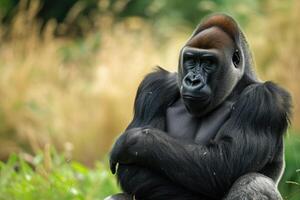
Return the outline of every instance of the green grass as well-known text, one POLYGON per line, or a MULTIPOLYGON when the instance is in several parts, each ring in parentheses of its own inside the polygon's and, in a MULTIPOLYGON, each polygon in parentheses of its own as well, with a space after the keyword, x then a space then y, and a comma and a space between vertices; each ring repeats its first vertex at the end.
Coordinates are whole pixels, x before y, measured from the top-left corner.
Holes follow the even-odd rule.
MULTIPOLYGON (((12 155, 6 163, 0 163, 0 200, 101 200, 105 197, 120 191, 115 180, 115 177, 111 174, 106 165, 100 162, 96 163, 95 168, 91 169, 77 162, 65 159, 54 151, 50 153, 47 151, 29 159, 23 156, 12 155)), ((288 200, 299 200, 300 198, 300 148, 300 137, 292 134, 287 136, 285 141, 286 169, 280 184, 279 188, 284 198, 288 200)))
POLYGON ((279 189, 284 199, 293 200, 299 200, 300 198, 300 138, 299 134, 288 134, 286 138, 285 139, 285 154, 286 168, 283 176, 279 185, 279 189))
POLYGON ((72 162, 68 162, 60 156, 55 155, 47 165, 47 163, 42 155, 39 155, 35 157, 30 165, 18 156, 12 155, 7 163, 0 163, 0 200, 102 200, 107 196, 114 193, 117 193, 119 190, 115 180, 105 165, 99 162, 94 169, 89 169, 81 164, 73 161, 72 162))

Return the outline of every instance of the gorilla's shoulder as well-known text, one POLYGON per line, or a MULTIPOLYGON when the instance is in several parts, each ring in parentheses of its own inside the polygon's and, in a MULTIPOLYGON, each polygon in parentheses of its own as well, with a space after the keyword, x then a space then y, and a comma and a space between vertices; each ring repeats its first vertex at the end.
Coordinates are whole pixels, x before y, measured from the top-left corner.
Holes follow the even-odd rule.
POLYGON ((139 87, 139 90, 147 90, 147 91, 148 92, 153 92, 153 90, 162 90, 167 89, 176 90, 177 88, 177 73, 172 73, 160 67, 156 67, 154 71, 146 75, 139 87), (151 91, 148 91, 148 90, 152 90, 151 91))
POLYGON ((154 71, 148 74, 143 80, 139 86, 137 92, 134 105, 134 119, 129 127, 133 126, 137 126, 148 125, 152 120, 152 125, 154 119, 158 123, 162 123, 161 120, 165 114, 167 107, 179 98, 179 92, 177 84, 177 73, 172 73, 162 68, 158 67, 154 71))
POLYGON ((148 99, 155 99, 158 104, 159 102, 160 101, 167 101, 173 99, 178 95, 179 95, 179 92, 177 84, 177 73, 172 73, 160 67, 157 67, 154 71, 146 75, 145 77, 139 86, 137 93, 137 97, 143 96, 144 97, 146 95, 148 99))
POLYGON ((234 105, 234 112, 238 121, 245 124, 249 123, 253 127, 264 129, 270 129, 274 132, 281 134, 285 132, 289 123, 289 119, 291 114, 291 97, 289 93, 285 90, 276 84, 270 81, 265 82, 253 84, 244 89, 238 101, 234 105))

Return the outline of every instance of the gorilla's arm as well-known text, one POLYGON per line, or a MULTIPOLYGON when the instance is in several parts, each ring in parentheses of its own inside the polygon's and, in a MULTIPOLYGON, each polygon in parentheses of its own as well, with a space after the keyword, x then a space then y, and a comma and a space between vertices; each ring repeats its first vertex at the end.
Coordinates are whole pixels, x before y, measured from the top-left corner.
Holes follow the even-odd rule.
MULTIPOLYGON (((179 97, 179 93, 177 85, 176 74, 170 73, 163 69, 158 67, 155 71, 146 76, 139 86, 135 100, 134 107, 134 118, 127 128, 127 131, 137 127, 154 127, 163 130, 165 129, 165 114, 164 112, 170 104, 179 97)), ((123 190, 124 191, 129 194, 134 194, 138 198, 146 197, 149 199, 168 199, 167 194, 170 193, 176 196, 176 192, 179 195, 184 195, 185 191, 179 186, 177 186, 164 176, 161 175, 152 170, 142 166, 134 164, 129 165, 120 163, 117 172, 117 178, 123 190)))
MULTIPOLYGON (((127 156, 116 158, 119 162, 132 162, 156 171, 168 177, 173 181, 192 191, 201 193, 213 197, 222 197, 228 190, 234 181, 239 177, 249 172, 259 172, 267 163, 271 163, 282 141, 282 135, 286 129, 288 124, 288 117, 290 106, 290 98, 287 92, 272 83, 268 82, 263 84, 258 84, 252 85, 245 89, 239 100, 235 104, 230 117, 221 129, 215 141, 206 146, 194 144, 184 144, 180 141, 172 138, 167 135, 162 131, 155 129, 147 129, 139 128, 128 130, 127 138, 123 141, 128 142, 129 146, 121 154, 127 156)), ((114 151, 111 158, 114 160, 114 151)))

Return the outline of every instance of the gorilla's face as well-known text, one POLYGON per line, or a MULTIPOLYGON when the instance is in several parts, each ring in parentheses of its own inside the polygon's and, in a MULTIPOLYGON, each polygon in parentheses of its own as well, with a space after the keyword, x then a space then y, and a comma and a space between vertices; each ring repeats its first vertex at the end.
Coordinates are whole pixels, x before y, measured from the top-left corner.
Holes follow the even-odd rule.
MULTIPOLYGON (((235 40, 234 36, 230 34, 230 30, 226 33, 223 27, 211 26, 200 31, 194 34, 181 51, 178 74, 179 74, 179 80, 180 92, 185 105, 190 113, 196 116, 202 116, 211 111, 223 102, 230 94, 242 76, 244 71, 243 53, 241 50, 240 46, 235 40)), ((234 23, 232 27, 237 27, 234 23)))

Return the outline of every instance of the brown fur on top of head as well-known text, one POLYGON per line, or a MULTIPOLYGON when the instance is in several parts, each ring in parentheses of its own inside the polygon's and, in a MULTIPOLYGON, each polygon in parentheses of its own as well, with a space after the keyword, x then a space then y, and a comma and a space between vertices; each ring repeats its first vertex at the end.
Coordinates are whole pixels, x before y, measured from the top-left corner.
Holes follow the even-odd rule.
POLYGON ((210 27, 207 29, 205 29, 200 32, 190 39, 186 44, 186 46, 194 47, 196 48, 213 49, 213 48, 218 49, 233 47, 234 43, 234 41, 230 36, 229 34, 223 31, 224 30, 214 26, 215 27, 210 27))
POLYGON ((196 29, 192 36, 193 37, 203 30, 213 27, 217 27, 221 29, 226 33, 236 42, 240 39, 240 29, 238 25, 234 19, 228 15, 224 14, 213 14, 215 15, 211 15, 204 19, 196 29))

